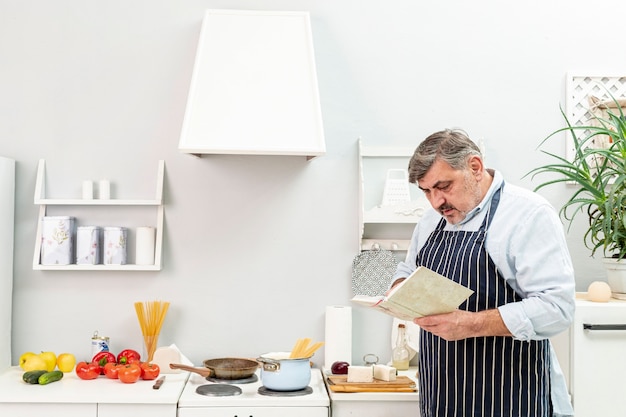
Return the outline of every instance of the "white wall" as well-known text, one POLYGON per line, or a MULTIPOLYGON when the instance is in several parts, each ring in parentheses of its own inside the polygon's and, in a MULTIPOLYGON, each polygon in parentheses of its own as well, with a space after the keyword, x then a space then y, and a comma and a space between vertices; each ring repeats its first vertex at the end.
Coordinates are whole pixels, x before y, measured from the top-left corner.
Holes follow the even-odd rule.
MULTIPOLYGON (((447 127, 461 127, 485 142, 488 165, 501 169, 509 181, 533 188, 524 174, 543 160, 536 147, 545 134, 561 126, 559 105, 564 103, 565 72, 573 70, 618 73, 626 67, 626 58, 607 31, 622 25, 622 3, 615 0, 527 1, 512 5, 494 0, 425 2, 368 0, 360 1, 203 0, 167 1, 0 0, 0 153, 17 161, 13 330, 13 363, 26 350, 70 351, 85 359, 93 330, 111 337, 113 351, 128 347, 141 348, 141 337, 132 302, 162 298, 172 303, 161 336, 161 344, 176 343, 195 362, 227 355, 255 356, 268 351, 289 350, 299 336, 323 340, 324 306, 350 303, 350 265, 358 247, 356 139, 360 136, 368 143, 413 146, 431 132, 447 127), (248 8, 310 11, 328 153, 309 162, 299 157, 212 156, 199 159, 178 153, 177 146, 201 19, 206 8, 248 8), (78 195, 82 179, 110 178, 117 197, 151 196, 158 158, 166 160, 164 269, 160 272, 67 272, 33 271, 31 266, 37 214, 33 199, 36 165, 39 158, 47 159, 49 196, 78 195)), ((387 318, 355 311, 355 359, 367 352, 388 355, 389 335, 387 318)), ((605 279, 598 259, 591 259, 581 242, 581 228, 576 224, 568 236, 581 291, 594 279, 605 279)), ((554 187, 544 193, 557 206, 565 199, 566 187, 554 187)), ((564 147, 554 143, 554 152, 564 152, 564 147)), ((323 362, 323 351, 313 359, 323 362)))

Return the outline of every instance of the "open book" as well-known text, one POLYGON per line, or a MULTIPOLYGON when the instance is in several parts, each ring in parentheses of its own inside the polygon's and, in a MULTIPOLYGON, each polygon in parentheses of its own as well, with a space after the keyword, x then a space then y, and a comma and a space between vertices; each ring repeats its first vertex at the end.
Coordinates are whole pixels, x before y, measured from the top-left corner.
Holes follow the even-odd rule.
POLYGON ((362 306, 371 307, 402 320, 411 320, 415 318, 436 314, 447 313, 457 309, 460 304, 472 295, 473 291, 421 265, 406 279, 395 287, 388 296, 373 296, 357 295, 352 298, 352 302, 362 306))

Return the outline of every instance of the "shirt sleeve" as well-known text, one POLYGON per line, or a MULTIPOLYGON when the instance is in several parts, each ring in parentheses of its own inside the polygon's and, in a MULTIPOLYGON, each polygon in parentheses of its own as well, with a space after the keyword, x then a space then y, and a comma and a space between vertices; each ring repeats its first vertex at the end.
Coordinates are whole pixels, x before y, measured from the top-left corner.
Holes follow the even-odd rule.
POLYGON ((555 335, 567 329, 572 322, 575 308, 575 282, 573 268, 562 225, 556 213, 547 203, 536 207, 520 217, 509 234, 509 242, 503 242, 512 276, 504 277, 517 293, 523 297, 522 301, 506 304, 498 308, 505 324, 515 339, 522 340, 544 339, 555 335))

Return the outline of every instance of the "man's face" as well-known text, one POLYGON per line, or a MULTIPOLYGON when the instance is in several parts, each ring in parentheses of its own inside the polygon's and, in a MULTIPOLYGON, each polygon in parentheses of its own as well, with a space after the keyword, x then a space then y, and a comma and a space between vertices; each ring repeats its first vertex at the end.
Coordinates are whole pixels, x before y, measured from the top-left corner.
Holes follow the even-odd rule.
POLYGON ((423 178, 418 181, 418 186, 422 190, 432 206, 444 216, 449 223, 456 224, 460 222, 466 217, 467 213, 477 206, 483 198, 479 182, 473 170, 469 166, 462 170, 455 170, 448 164, 438 159, 431 167, 423 178))

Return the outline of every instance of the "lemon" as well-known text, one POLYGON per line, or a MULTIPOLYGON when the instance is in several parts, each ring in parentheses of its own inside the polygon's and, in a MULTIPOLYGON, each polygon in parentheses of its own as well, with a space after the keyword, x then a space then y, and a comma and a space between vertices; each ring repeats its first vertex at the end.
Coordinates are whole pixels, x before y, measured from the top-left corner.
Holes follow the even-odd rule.
POLYGON ((57 366, 59 370, 65 373, 71 372, 76 364, 76 360, 75 356, 71 353, 60 353, 57 358, 57 366))
POLYGON ((37 370, 47 370, 48 368, 46 361, 39 355, 35 354, 26 359, 22 367, 25 372, 37 370))
POLYGON ((29 358, 37 355, 33 352, 26 352, 22 354, 19 359, 19 365, 23 370, 24 365, 28 358, 29 358))
POLYGON ((47 352, 41 352, 38 356, 42 358, 47 366, 43 369, 45 369, 49 372, 53 371, 55 369, 57 361, 57 358, 55 353, 50 351, 45 351, 47 352))

